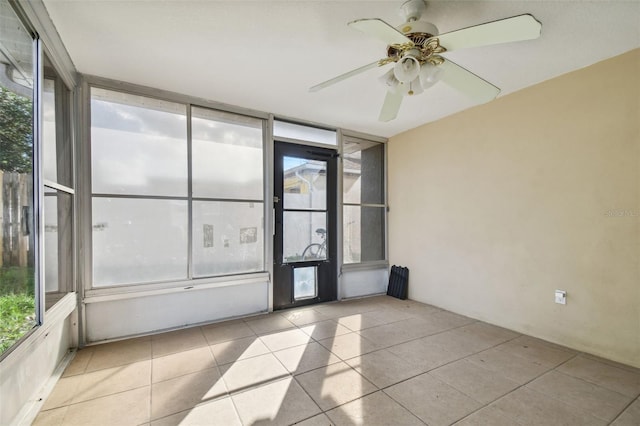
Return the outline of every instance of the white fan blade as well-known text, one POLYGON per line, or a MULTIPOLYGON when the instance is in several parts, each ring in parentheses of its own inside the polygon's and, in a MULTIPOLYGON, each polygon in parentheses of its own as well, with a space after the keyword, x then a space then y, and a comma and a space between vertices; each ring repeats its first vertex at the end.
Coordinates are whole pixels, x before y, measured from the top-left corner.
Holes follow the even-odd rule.
POLYGON ((394 44, 412 43, 411 40, 399 31, 387 23, 379 19, 376 18, 372 19, 360 19, 348 23, 349 26, 380 40, 389 45, 394 44))
POLYGON ((443 70, 439 80, 461 92, 477 103, 485 103, 494 99, 499 94, 500 89, 469 71, 462 67, 446 59, 441 65, 437 66, 443 70))
POLYGON ((379 117, 379 121, 386 122, 390 121, 396 118, 402 102, 403 95, 400 93, 393 93, 388 91, 385 98, 379 117))
POLYGON ((378 61, 372 63, 358 68, 343 74, 319 84, 314 86, 309 89, 310 92, 315 92, 339 82, 348 78, 354 76, 370 69, 380 66, 378 61))
POLYGON ((433 38, 439 40, 440 45, 451 51, 458 49, 483 46, 518 41, 534 39, 538 38, 541 33, 541 23, 536 20, 532 15, 525 14, 454 31, 442 34, 433 38))

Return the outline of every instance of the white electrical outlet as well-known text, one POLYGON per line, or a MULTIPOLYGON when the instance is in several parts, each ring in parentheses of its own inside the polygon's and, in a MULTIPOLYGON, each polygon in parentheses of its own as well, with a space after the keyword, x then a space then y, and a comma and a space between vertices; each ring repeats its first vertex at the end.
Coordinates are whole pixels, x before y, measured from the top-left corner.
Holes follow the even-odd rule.
POLYGON ((566 291, 562 290, 555 290, 555 303, 562 304, 566 304, 566 291))

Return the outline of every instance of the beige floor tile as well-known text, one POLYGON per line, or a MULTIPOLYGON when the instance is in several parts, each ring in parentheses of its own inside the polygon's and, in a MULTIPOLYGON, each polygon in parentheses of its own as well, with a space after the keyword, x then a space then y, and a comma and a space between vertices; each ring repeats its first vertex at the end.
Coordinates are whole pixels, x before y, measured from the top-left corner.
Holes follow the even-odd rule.
POLYGON ((320 368, 294 377, 304 389, 320 407, 324 411, 325 411, 348 402, 359 398, 367 394, 375 392, 377 388, 358 373, 343 362, 320 368))
POLYGON ((405 426, 420 425, 424 425, 420 420, 381 391, 371 394, 328 411, 327 414, 335 426, 348 425, 405 426))
POLYGON ((148 387, 151 383, 151 361, 147 360, 112 368, 104 369, 89 373, 83 374, 81 384, 76 390, 72 403, 76 403, 141 387, 148 387))
POLYGON ((314 309, 326 317, 324 319, 336 319, 341 317, 345 317, 368 312, 372 310, 370 306, 353 303, 348 302, 340 302, 324 304, 324 305, 315 306, 314 309))
POLYGON ((431 336, 408 342, 389 347, 387 350, 398 356, 404 360, 417 366, 424 371, 427 371, 461 358, 460 357, 431 342, 431 336))
POLYGON ((75 404, 69 406, 64 418, 64 426, 85 426, 89 425, 98 426, 112 426, 116 425, 121 426, 136 426, 144 423, 150 421, 150 387, 144 387, 75 404))
POLYGON ((242 320, 234 320, 234 321, 219 323, 201 327, 209 346, 219 343, 227 341, 239 339, 244 337, 255 336, 255 334, 251 328, 242 320))
POLYGON ((386 347, 391 346, 426 336, 428 334, 425 330, 424 325, 425 321, 417 318, 410 318, 391 323, 362 330, 357 333, 382 347, 386 347))
POLYGON ((473 336, 468 333, 463 332, 461 327, 426 337, 432 342, 430 343, 440 346, 449 352, 455 355, 459 358, 465 357, 489 348, 493 345, 480 336, 473 336))
POLYGON ((260 336, 260 340, 272 351, 276 351, 292 347, 306 344, 312 341, 311 337, 306 334, 296 327, 295 329, 277 331, 260 336))
POLYGON ((403 309, 396 309, 392 307, 388 307, 376 310, 364 313, 367 315, 372 315, 383 321, 384 324, 389 324, 408 319, 414 318, 410 313, 403 309))
POLYGON ((640 374, 625 370, 581 356, 579 356, 559 367, 558 371, 568 374, 622 394, 632 397, 637 397, 640 393, 640 374))
POLYGON ((321 412, 319 408, 294 379, 290 377, 269 384, 251 389, 245 392, 234 394, 232 398, 243 424, 247 425, 276 424, 289 425, 316 415, 321 412))
POLYGON ((241 426, 242 424, 238 416, 230 396, 200 404, 192 408, 151 422, 151 426, 241 426))
POLYGON ((472 339, 477 342, 478 345, 484 346, 483 350, 522 336, 515 332, 506 329, 482 322, 476 322, 471 324, 460 327, 456 331, 463 333, 467 339, 472 339))
POLYGON ((481 407, 481 404, 429 374, 429 372, 386 389, 383 391, 430 426, 443 425, 449 425, 471 413, 481 407))
POLYGON ((94 347, 90 347, 77 350, 75 355, 72 361, 66 368, 62 376, 63 377, 67 377, 79 374, 83 374, 85 372, 90 360, 93 355, 94 347))
POLYGON ((152 382, 155 383, 195 372, 212 368, 216 366, 216 363, 209 347, 206 346, 152 359, 152 382))
POLYGON ((54 408, 61 407, 70 404, 73 398, 77 393, 83 380, 84 375, 75 375, 77 376, 64 377, 59 380, 58 381, 43 405, 42 410, 50 410, 54 408))
POLYGON ((251 336, 245 338, 219 343, 211 346, 214 355, 217 363, 220 365, 229 363, 269 353, 269 349, 264 344, 257 336, 251 336))
POLYGON ((520 357, 508 352, 493 348, 471 356, 466 359, 477 365, 504 376, 520 384, 526 383, 550 370, 552 367, 546 364, 520 357))
POLYGON ((283 316, 277 313, 273 313, 250 318, 246 320, 246 324, 253 330, 255 334, 259 335, 276 331, 289 329, 296 327, 293 323, 288 320, 283 316))
POLYGON ((339 324, 347 328, 352 331, 358 331, 377 326, 386 324, 384 320, 376 315, 372 312, 367 312, 338 317, 336 320, 339 324))
POLYGON ((526 386, 545 395, 559 400, 580 410, 606 421, 610 422, 614 420, 618 415, 632 400, 632 398, 593 384, 577 378, 554 371, 551 371, 526 386))
POLYGON ((200 327, 193 327, 187 329, 174 331, 152 336, 152 353, 154 358, 174 353, 207 346, 208 344, 200 327))
POLYGON ((356 333, 349 333, 332 338, 320 340, 319 343, 339 357, 344 360, 358 356, 380 349, 381 347, 356 333))
POLYGON ((132 339, 97 345, 94 348, 94 353, 89 362, 85 371, 90 372, 102 369, 114 367, 151 359, 151 337, 143 337, 141 338, 132 339))
POLYGON ((285 368, 280 363, 272 353, 263 355, 243 360, 230 364, 226 364, 220 367, 223 379, 226 384, 229 391, 234 392, 246 390, 254 386, 262 385, 272 381, 287 377, 289 374, 285 368))
POLYGON ((619 415, 611 425, 612 426, 635 426, 640 425, 640 398, 634 401, 626 410, 619 415))
POLYGON ((580 356, 589 359, 599 362, 627 371, 637 374, 640 374, 640 368, 610 360, 586 353, 580 353, 580 356))
POLYGON ((152 385, 151 398, 151 419, 155 420, 163 417, 190 409, 197 405, 226 396, 227 394, 226 388, 217 368, 212 368, 161 382, 152 385))
POLYGON ((552 346, 548 345, 537 339, 532 339, 527 336, 523 336, 494 347, 498 350, 506 352, 537 363, 551 367, 555 367, 568 360, 574 357, 576 353, 571 353, 552 346))
POLYGON ((502 414, 499 410, 492 406, 487 406, 471 414, 455 424, 455 426, 516 426, 515 420, 502 414))
POLYGON ((294 424, 297 426, 334 426, 333 422, 324 414, 321 414, 297 423, 294 424))
POLYGON ((300 328, 303 332, 311 337, 316 340, 319 340, 337 336, 350 333, 352 331, 339 324, 334 320, 326 320, 301 327, 300 328))
POLYGON ((471 324, 477 321, 477 320, 461 315, 451 312, 443 310, 443 311, 434 314, 429 316, 428 319, 432 321, 436 325, 446 330, 461 327, 465 325, 471 324))
POLYGON ((344 361, 367 379, 379 388, 384 388, 420 374, 426 371, 419 366, 404 360, 387 350, 380 350, 344 361))
POLYGON ((429 316, 435 313, 442 312, 442 309, 430 305, 424 304, 412 304, 402 308, 408 313, 414 317, 424 318, 429 316))
POLYGON ((275 352, 273 353, 289 372, 293 374, 298 374, 341 361, 338 357, 316 342, 312 342, 307 345, 303 345, 290 348, 275 352))
POLYGON ((64 417, 68 409, 68 406, 63 406, 65 407, 55 408, 50 410, 42 411, 38 414, 36 418, 32 424, 32 426, 62 426, 63 424, 64 417))
POLYGON ((311 308, 305 308, 303 309, 286 310, 279 313, 281 315, 296 326, 301 326, 319 322, 331 319, 327 316, 311 308))
POLYGON ((500 411, 500 413, 513 419, 518 423, 525 425, 556 425, 577 426, 606 425, 606 422, 589 415, 557 400, 548 397, 526 387, 522 387, 505 396, 500 399, 491 405, 500 411))
POLYGON ((468 396, 477 401, 483 404, 487 404, 495 400, 520 386, 520 384, 492 371, 483 368, 463 359, 430 371, 430 374, 434 376, 468 396))

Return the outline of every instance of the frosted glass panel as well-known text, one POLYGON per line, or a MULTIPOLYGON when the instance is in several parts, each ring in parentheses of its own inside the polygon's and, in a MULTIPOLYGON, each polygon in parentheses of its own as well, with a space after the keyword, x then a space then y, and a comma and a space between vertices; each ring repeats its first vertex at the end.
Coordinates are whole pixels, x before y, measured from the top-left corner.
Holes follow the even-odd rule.
POLYGON ((93 193, 110 194, 187 196, 187 139, 186 106, 159 100, 100 89, 92 88, 91 112, 92 176, 93 193))
POLYGON ((303 141, 314 142, 330 145, 337 145, 337 139, 335 131, 328 130, 297 124, 280 121, 274 121, 274 137, 280 137, 294 139, 303 141))
POLYGON ((73 290, 73 263, 72 243, 73 239, 72 220, 72 194, 45 188, 44 207, 44 257, 45 279, 45 305, 46 309, 50 308, 66 293, 73 290))
POLYGON ((318 260, 326 260, 328 255, 327 250, 326 232, 327 226, 327 214, 323 212, 299 212, 285 211, 283 214, 284 219, 283 252, 283 262, 288 263, 301 261, 318 260))
POLYGON ((327 165, 326 161, 319 161, 283 156, 284 184, 284 209, 313 209, 322 210, 326 209, 327 195, 327 177, 326 175, 327 165))
POLYGON ((58 231, 57 208, 57 198, 55 190, 53 193, 46 193, 44 199, 44 249, 45 259, 44 263, 45 269, 45 292, 58 291, 58 231))
POLYGON ((193 196, 198 197, 259 200, 263 200, 263 136, 261 120, 202 108, 193 108, 192 125, 193 196))
POLYGON ((259 271, 264 270, 263 243, 263 203, 193 201, 193 258, 194 276, 199 277, 259 271))
POLYGON ((56 124, 55 101, 55 81, 51 79, 43 79, 42 104, 42 111, 43 115, 42 126, 43 154, 43 169, 44 179, 57 183, 57 164, 56 141, 56 124))
POLYGON ((93 283, 95 287, 132 283, 183 279, 187 279, 187 248, 188 244, 187 201, 179 201, 112 198, 93 197, 93 264, 94 268, 93 283))
POLYGON ((312 298, 317 296, 317 266, 310 266, 312 267, 293 268, 294 276, 294 299, 297 300, 312 298))
POLYGON ((385 260, 385 224, 384 220, 385 216, 385 207, 373 207, 345 206, 343 218, 344 222, 344 244, 343 249, 344 263, 354 263, 379 260, 385 260))

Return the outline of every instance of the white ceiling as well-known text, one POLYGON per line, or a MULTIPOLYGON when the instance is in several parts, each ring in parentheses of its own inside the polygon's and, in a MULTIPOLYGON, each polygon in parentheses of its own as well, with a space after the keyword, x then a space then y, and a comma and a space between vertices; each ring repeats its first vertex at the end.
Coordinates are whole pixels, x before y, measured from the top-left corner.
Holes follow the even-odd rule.
MULTIPOLYGON (((140 0, 114 1, 43 0, 78 71, 84 73, 153 87, 274 114, 387 137, 471 107, 471 102, 441 82, 417 96, 406 97, 396 120, 386 123, 376 121, 386 92, 376 78, 385 71, 374 69, 316 93, 308 93, 309 87, 357 67, 385 57, 386 45, 348 27, 346 23, 355 19, 378 17, 395 26, 403 23, 396 11, 403 1, 292 1, 140 0)), ((636 48, 640 46, 640 1, 446 1, 430 1, 423 18, 435 24, 441 33, 529 12, 542 23, 542 37, 536 40, 449 52, 447 57, 501 88, 501 96, 636 48)))

